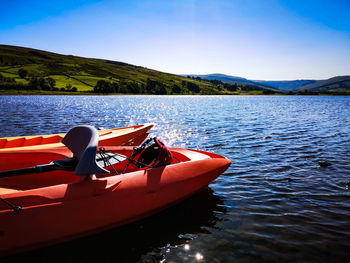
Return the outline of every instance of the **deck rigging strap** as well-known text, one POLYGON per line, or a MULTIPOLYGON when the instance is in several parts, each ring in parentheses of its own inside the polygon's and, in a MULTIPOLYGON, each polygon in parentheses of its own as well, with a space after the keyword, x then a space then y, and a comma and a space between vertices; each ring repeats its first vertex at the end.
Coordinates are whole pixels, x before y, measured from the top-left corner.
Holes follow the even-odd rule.
MULTIPOLYGON (((130 163, 134 165, 137 168, 139 168, 138 161, 135 160, 135 157, 143 151, 146 147, 152 140, 154 138, 149 138, 141 144, 142 145, 138 147, 134 147, 132 153, 128 159, 128 162, 126 164, 124 169, 122 173, 124 174, 126 171, 130 163)), ((141 165, 148 166, 145 164, 141 163, 141 165)))
POLYGON ((153 168, 170 164, 173 159, 173 156, 163 142, 162 142, 155 137, 147 140, 139 147, 134 147, 131 155, 128 159, 128 162, 125 167, 123 173, 125 173, 130 163, 134 165, 135 167, 140 168, 145 168, 149 167, 153 168), (151 141, 155 141, 151 146, 146 147, 151 141))
POLYGON ((113 165, 117 163, 121 162, 127 159, 126 156, 117 153, 113 153, 109 151, 105 150, 106 149, 102 147, 99 149, 99 153, 96 156, 97 163, 99 163, 103 162, 103 167, 111 166, 114 171, 117 174, 115 175, 119 175, 119 174, 113 165))
POLYGON ((7 200, 3 198, 0 197, 0 201, 2 201, 6 204, 15 212, 19 212, 23 209, 19 206, 16 206, 7 200))

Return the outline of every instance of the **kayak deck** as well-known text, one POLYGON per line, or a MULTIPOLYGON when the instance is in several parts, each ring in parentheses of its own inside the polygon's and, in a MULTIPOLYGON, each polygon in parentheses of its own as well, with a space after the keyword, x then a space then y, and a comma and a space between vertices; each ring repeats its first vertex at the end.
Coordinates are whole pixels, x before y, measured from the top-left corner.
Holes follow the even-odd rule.
MULTIPOLYGON (((20 191, 56 185, 73 183, 79 181, 82 177, 74 174, 74 172, 64 171, 54 171, 46 173, 37 173, 21 175, 13 177, 6 177, 0 178, 0 195, 13 191, 20 191)), ((48 150, 46 151, 32 152, 29 154, 25 151, 19 153, 3 155, 3 159, 0 162, 0 167, 2 167, 1 162, 9 162, 17 166, 12 166, 11 169, 18 169, 28 167, 27 161, 33 165, 38 165, 45 163, 49 163, 54 160, 70 157, 67 151, 57 152, 53 153, 48 150), (37 161, 33 164, 33 159, 42 161, 37 161), (17 163, 13 162, 17 159, 17 163)), ((204 154, 199 151, 183 149, 181 148, 171 148, 170 150, 173 157, 171 164, 182 163, 186 162, 206 159, 215 157, 218 158, 223 158, 225 157, 211 153, 206 153, 204 154)), ((140 170, 146 170, 147 168, 138 168, 131 164, 125 170, 127 159, 114 165, 105 168, 111 173, 105 175, 101 174, 96 175, 97 178, 106 178, 117 175, 121 175, 140 170)), ((109 146, 102 149, 125 156, 129 158, 132 153, 133 147, 129 146, 109 146)))

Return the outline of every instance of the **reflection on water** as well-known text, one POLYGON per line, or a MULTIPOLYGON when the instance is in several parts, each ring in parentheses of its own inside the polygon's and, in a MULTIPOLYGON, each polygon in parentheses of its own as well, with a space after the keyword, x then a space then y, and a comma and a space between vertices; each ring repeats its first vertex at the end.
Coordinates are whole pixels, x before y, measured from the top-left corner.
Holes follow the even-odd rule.
POLYGON ((222 215, 226 211, 220 197, 216 196, 210 188, 205 188, 191 197, 175 206, 155 215, 140 221, 95 235, 82 238, 61 244, 25 253, 7 258, 4 262, 16 261, 33 262, 52 262, 133 262, 137 261, 144 262, 158 262, 164 259, 166 255, 174 249, 185 248, 186 244, 188 253, 190 253, 188 242, 192 240, 202 233, 208 233, 208 229, 214 227, 217 221, 221 220, 222 215))
POLYGON ((142 261, 199 262, 347 262, 350 257, 350 189, 350 97, 333 96, 70 96, 0 96, 0 137, 33 134, 65 132, 76 124, 89 124, 99 127, 112 128, 150 122, 158 124, 150 132, 170 145, 212 151, 230 158, 233 164, 227 171, 210 185, 213 193, 203 196, 198 202, 182 203, 188 205, 138 223, 85 239, 55 246, 42 252, 31 252, 32 257, 47 258, 55 256, 77 262, 92 261, 102 256, 102 261, 129 262, 142 261), (323 162, 328 162, 329 166, 319 166, 323 162), (62 256, 60 250, 67 251, 62 256))

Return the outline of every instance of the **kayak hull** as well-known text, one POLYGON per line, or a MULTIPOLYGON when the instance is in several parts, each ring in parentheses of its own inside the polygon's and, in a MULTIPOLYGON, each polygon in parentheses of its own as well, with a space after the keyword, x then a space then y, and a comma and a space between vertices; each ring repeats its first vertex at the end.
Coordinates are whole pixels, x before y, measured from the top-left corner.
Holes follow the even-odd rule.
POLYGON ((0 255, 8 255, 27 250, 65 241, 129 223, 143 218, 166 208, 186 198, 206 186, 226 170, 230 164, 229 160, 218 155, 197 151, 173 148, 171 153, 183 161, 162 167, 145 169, 118 175, 77 181, 70 183, 22 191, 13 191, 0 196, 14 204, 22 206, 22 211, 16 213, 3 203, 0 203, 0 255))

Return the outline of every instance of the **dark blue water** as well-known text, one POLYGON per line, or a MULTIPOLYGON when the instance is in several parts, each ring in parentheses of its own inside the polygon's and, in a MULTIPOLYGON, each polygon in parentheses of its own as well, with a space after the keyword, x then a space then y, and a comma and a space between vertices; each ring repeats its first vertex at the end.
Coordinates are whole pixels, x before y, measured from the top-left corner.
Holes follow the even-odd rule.
POLYGON ((31 259, 41 262, 53 261, 62 262, 285 262, 347 262, 350 258, 350 155, 350 97, 322 96, 311 97, 307 96, 67 96, 0 96, 0 137, 65 132, 75 125, 90 124, 99 127, 110 128, 152 122, 158 124, 151 132, 171 146, 203 149, 221 154, 232 160, 232 166, 206 189, 184 202, 159 214, 133 224, 85 238, 20 255, 8 260, 31 259), (330 165, 324 168, 318 164, 326 160, 330 165))

